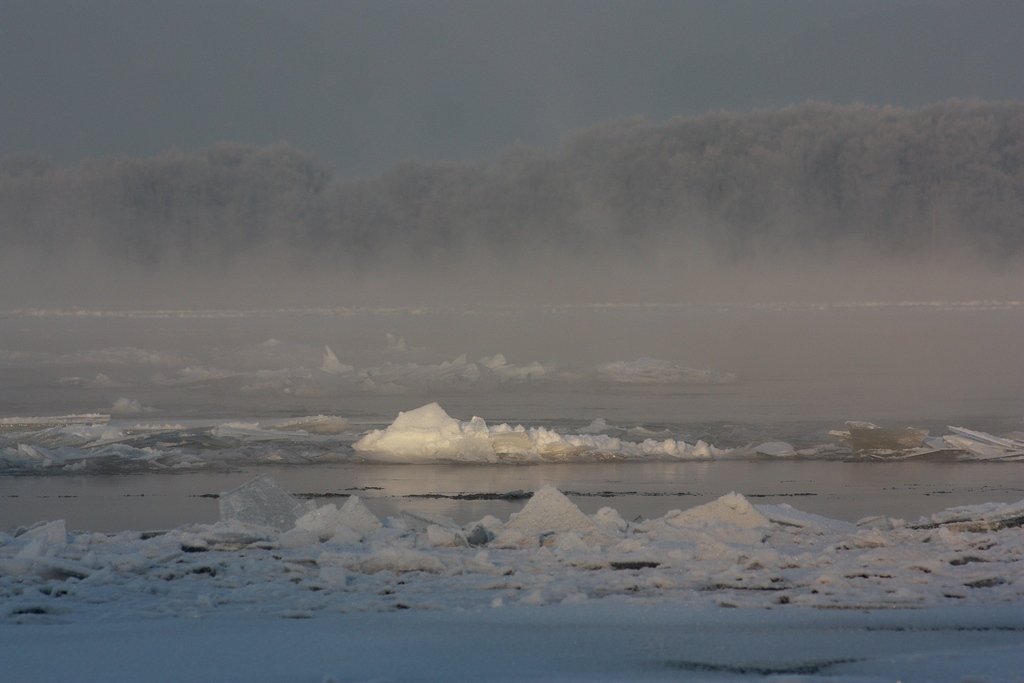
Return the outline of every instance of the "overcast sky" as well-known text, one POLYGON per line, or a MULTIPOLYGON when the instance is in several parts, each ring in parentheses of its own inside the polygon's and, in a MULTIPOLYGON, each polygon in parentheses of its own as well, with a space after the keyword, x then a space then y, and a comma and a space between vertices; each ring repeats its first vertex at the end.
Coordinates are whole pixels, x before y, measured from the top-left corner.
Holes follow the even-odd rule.
POLYGON ((485 159, 509 144, 553 145, 573 130, 613 118, 639 114, 654 120, 721 109, 746 110, 813 99, 913 105, 955 97, 1024 100, 1024 3, 1017 0, 788 0, 626 1, 576 0, 349 2, 203 0, 113 1, 0 0, 0 154, 39 152, 62 160, 104 155, 151 155, 174 148, 190 150, 224 140, 258 144, 286 141, 325 160, 347 175, 375 174, 400 159, 485 159))

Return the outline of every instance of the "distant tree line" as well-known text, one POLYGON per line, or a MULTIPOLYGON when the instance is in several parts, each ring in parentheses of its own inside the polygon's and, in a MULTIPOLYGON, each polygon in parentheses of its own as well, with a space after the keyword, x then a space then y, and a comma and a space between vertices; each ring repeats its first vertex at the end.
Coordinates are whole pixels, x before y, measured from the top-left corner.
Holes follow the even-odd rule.
POLYGON ((639 118, 615 121, 578 132, 553 152, 515 146, 489 163, 401 162, 379 177, 357 180, 338 178, 327 164, 286 145, 255 147, 224 143, 192 153, 171 152, 152 158, 100 158, 70 165, 28 155, 0 159, 0 234, 4 243, 69 254, 82 245, 141 264, 216 263, 260 248, 283 249, 326 264, 352 265, 387 258, 410 258, 441 262, 472 248, 498 253, 537 248, 578 255, 618 247, 639 250, 689 241, 705 243, 727 259, 773 250, 830 249, 854 242, 910 256, 949 244, 970 245, 987 256, 1024 253, 1024 103, 953 102, 910 109, 811 103, 749 113, 718 113, 653 123, 639 118))

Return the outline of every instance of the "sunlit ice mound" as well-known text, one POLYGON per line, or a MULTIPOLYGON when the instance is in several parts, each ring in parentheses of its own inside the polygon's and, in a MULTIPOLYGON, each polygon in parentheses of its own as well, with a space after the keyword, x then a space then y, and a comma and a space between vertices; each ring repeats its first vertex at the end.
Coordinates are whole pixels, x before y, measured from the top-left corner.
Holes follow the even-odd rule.
POLYGON ((479 416, 464 422, 452 417, 435 402, 410 411, 402 412, 385 430, 372 430, 353 444, 354 451, 364 459, 385 462, 460 462, 475 463, 652 459, 703 459, 728 456, 743 457, 758 453, 758 447, 720 449, 700 441, 693 445, 671 438, 633 442, 602 434, 561 434, 549 428, 502 425, 490 426, 479 416))

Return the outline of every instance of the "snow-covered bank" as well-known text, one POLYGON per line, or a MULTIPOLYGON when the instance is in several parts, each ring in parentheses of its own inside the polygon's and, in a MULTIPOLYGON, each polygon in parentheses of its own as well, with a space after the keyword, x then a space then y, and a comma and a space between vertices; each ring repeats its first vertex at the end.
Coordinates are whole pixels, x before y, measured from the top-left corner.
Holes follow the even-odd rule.
POLYGON ((507 521, 488 516, 465 526, 421 513, 378 519, 354 496, 342 506, 300 504, 264 476, 222 497, 222 522, 155 533, 69 533, 60 520, 0 535, 0 654, 9 680, 192 680, 287 681, 393 677, 400 680, 539 679, 676 679, 680 676, 731 678, 772 675, 827 676, 832 680, 964 678, 1009 682, 1019 675, 1024 634, 1021 607, 1024 597, 1024 502, 955 508, 912 521, 876 517, 853 524, 802 512, 786 505, 754 505, 738 494, 652 519, 626 520, 610 507, 588 516, 554 488, 541 489, 507 521), (58 641, 61 657, 49 656, 58 641))
POLYGON ((634 606, 604 603, 543 608, 419 611, 323 615, 313 619, 248 618, 156 619, 92 623, 70 622, 33 625, 0 624, 0 657, 9 680, 25 683, 78 683, 85 680, 109 683, 187 683, 205 681, 229 683, 329 683, 381 681, 695 681, 832 681, 836 683, 970 681, 989 683, 1019 682, 1024 643, 1019 606, 962 606, 895 612, 779 610, 680 609, 674 604, 634 606))

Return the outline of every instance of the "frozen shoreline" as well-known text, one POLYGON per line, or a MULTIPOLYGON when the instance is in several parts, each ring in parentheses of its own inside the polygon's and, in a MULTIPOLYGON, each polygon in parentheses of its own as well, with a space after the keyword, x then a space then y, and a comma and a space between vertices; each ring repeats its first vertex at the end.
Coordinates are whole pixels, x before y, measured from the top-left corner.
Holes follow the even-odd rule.
POLYGON ((402 612, 322 616, 307 620, 260 618, 218 619, 171 619, 35 625, 0 624, 0 655, 11 681, 58 683, 93 679, 113 683, 216 681, 247 683, 322 683, 328 681, 423 681, 528 680, 588 681, 771 680, 844 682, 966 680, 1005 683, 1019 681, 1024 644, 1019 605, 941 608, 894 612, 826 612, 801 609, 772 610, 682 609, 672 604, 631 607, 615 604, 468 611, 402 612))
POLYGON ((19 681, 134 681, 475 680, 737 680, 781 676, 788 680, 1018 680, 1024 644, 1024 577, 1018 567, 1024 560, 1024 501, 953 508, 912 521, 877 517, 852 524, 773 504, 753 504, 736 493, 655 519, 628 521, 609 507, 587 516, 554 488, 541 489, 505 522, 490 516, 463 527, 437 516, 408 513, 380 520, 353 496, 341 507, 302 503, 262 476, 222 498, 220 524, 184 526, 164 533, 67 533, 62 522, 42 524, 14 535, 0 534, 0 651, 7 674, 19 681))

